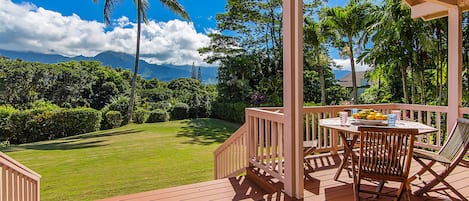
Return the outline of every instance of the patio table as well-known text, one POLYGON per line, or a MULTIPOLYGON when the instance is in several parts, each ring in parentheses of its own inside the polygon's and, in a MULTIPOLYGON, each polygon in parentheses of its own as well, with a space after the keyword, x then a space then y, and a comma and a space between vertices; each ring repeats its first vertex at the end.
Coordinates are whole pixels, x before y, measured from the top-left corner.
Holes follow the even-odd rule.
MULTIPOLYGON (((333 179, 337 181, 337 180, 340 175, 342 171, 346 166, 349 158, 353 152, 353 148, 358 139, 360 135, 358 128, 360 126, 368 126, 385 127, 389 127, 386 125, 370 125, 355 123, 350 123, 351 117, 348 118, 346 125, 340 125, 340 118, 336 118, 320 119, 319 122, 319 127, 332 129, 336 131, 343 140, 344 142, 344 156, 338 169, 333 179), (352 139, 348 141, 346 136, 347 134, 351 135, 352 139)), ((417 122, 402 120, 397 120, 395 128, 415 128, 419 130, 419 135, 422 134, 430 133, 438 131, 438 129, 432 127, 421 123, 417 122)))

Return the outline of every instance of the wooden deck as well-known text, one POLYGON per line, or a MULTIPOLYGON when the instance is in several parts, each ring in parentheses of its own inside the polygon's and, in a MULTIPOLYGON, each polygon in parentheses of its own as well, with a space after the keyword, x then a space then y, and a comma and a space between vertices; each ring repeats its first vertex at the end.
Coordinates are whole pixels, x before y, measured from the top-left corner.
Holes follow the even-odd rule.
MULTIPOLYGON (((205 182, 152 191, 103 199, 107 201, 168 200, 292 200, 283 193, 266 193, 257 186, 243 176, 233 178, 223 179, 205 182)), ((310 174, 313 179, 305 179, 304 200, 332 200, 342 201, 353 200, 352 180, 345 169, 337 182, 332 180, 342 156, 326 154, 324 155, 317 155, 311 158, 316 167, 316 171, 310 174)), ((467 198, 469 198, 469 161, 463 161, 446 180, 467 198)), ((421 201, 460 200, 449 190, 443 189, 435 192, 431 192, 421 197, 412 197, 412 201, 421 201)), ((386 185, 383 191, 388 192, 397 191, 397 184, 391 183, 386 185)), ((373 198, 365 194, 361 194, 362 200, 393 200, 385 197, 373 198)), ((374 189, 376 184, 364 180, 362 188, 367 188, 374 189)), ((418 189, 423 183, 417 179, 412 184, 412 190, 418 189)), ((412 172, 416 171, 420 168, 414 160, 412 166, 412 172)), ((444 166, 435 166, 434 170, 442 170, 444 166)), ((432 177, 427 173, 421 178, 427 179, 432 177)))

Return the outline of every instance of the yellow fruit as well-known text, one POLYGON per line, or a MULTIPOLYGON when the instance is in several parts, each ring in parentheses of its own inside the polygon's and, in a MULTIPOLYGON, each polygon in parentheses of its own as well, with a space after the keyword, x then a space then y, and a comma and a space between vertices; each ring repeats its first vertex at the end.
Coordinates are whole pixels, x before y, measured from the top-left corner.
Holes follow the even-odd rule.
POLYGON ((365 119, 370 120, 375 120, 375 115, 371 115, 371 114, 365 117, 367 118, 365 119))

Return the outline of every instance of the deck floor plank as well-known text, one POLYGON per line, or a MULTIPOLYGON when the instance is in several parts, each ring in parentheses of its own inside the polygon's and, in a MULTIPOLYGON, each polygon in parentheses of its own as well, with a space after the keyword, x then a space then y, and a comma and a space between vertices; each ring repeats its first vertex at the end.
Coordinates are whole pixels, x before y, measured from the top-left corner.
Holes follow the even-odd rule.
MULTIPOLYGON (((291 200, 283 193, 276 193, 268 194, 263 191, 257 186, 242 176, 231 178, 223 179, 157 190, 103 199, 103 201, 122 201, 173 200, 215 200, 219 201, 226 200, 291 200)), ((336 169, 341 160, 342 156, 338 155, 323 154, 314 156, 311 160, 317 171, 310 174, 313 179, 306 179, 305 182, 304 200, 353 201, 353 193, 352 180, 346 170, 343 171, 337 182, 333 180, 336 169)), ((463 161, 461 165, 457 167, 447 179, 458 191, 469 199, 469 161, 463 161)), ((460 200, 449 190, 438 190, 440 191, 426 193, 421 197, 412 196, 412 201, 429 201, 460 200)), ((390 182, 385 185, 384 192, 396 192, 399 184, 390 182)), ((392 200, 392 198, 382 197, 378 199, 366 194, 359 194, 363 200, 392 200)), ((375 189, 375 183, 362 180, 362 188, 373 190, 375 189)), ((416 190, 423 185, 421 180, 417 179, 412 182, 412 191, 416 190)), ((411 174, 421 169, 417 162, 412 161, 411 174)), ((423 180, 428 181, 434 178, 427 173, 422 176, 423 180)), ((439 172, 445 168, 440 165, 436 165, 433 169, 439 172)), ((441 184, 436 187, 443 187, 441 184)))

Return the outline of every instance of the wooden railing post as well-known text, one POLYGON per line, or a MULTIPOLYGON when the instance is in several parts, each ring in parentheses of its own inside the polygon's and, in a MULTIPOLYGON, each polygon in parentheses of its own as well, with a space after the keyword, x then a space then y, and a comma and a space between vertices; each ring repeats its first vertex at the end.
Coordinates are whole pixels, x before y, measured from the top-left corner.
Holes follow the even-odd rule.
POLYGON ((456 6, 448 9, 448 107, 447 128, 450 129, 456 122, 456 120, 459 116, 459 109, 462 104, 462 40, 462 9, 458 6, 456 6))
POLYGON ((304 174, 303 164, 299 162, 303 160, 302 144, 303 142, 303 0, 290 0, 288 1, 283 1, 283 99, 285 119, 284 125, 285 141, 285 176, 284 189, 286 194, 294 198, 301 199, 304 195, 304 189, 303 172, 304 174))

